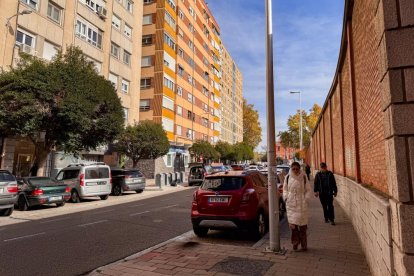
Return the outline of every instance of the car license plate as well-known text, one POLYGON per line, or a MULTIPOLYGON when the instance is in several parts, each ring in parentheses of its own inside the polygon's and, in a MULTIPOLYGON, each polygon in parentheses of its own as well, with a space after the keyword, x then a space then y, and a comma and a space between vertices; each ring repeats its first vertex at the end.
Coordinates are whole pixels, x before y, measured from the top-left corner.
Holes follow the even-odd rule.
POLYGON ((209 197, 209 202, 214 203, 227 203, 229 199, 228 197, 209 197))
POLYGON ((105 181, 101 181, 96 183, 99 185, 106 185, 107 182, 105 181))
POLYGON ((4 192, 4 188, 0 188, 0 194, 4 192))
POLYGON ((62 197, 60 196, 54 196, 56 197, 51 197, 50 196, 49 201, 61 201, 62 199, 62 197))

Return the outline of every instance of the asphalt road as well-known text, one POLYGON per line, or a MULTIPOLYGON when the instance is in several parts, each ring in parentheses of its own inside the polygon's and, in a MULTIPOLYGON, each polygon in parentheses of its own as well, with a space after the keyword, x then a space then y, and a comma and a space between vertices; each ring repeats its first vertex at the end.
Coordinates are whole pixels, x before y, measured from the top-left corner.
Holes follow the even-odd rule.
POLYGON ((77 275, 84 274, 96 268, 113 262, 182 234, 192 229, 190 218, 190 212, 193 189, 183 191, 124 204, 44 219, 0 227, 0 276, 41 275, 77 275))

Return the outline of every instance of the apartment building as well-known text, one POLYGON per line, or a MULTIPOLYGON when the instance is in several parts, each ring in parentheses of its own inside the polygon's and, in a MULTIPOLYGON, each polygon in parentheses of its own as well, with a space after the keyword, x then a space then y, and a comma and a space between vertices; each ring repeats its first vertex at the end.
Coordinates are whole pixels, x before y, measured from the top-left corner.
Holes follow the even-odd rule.
POLYGON ((204 140, 214 143, 220 139, 221 125, 221 111, 220 107, 222 88, 221 58, 222 52, 219 27, 204 0, 145 0, 143 10, 142 65, 140 111, 140 120, 152 120, 162 123, 171 144, 170 152, 164 159, 167 169, 179 164, 178 155, 186 164, 188 161, 188 149, 195 140, 204 140))
POLYGON ((243 81, 241 72, 225 46, 222 44, 222 82, 221 113, 222 114, 221 121, 221 127, 220 140, 233 144, 243 141, 243 81))
MULTIPOLYGON (((0 44, 0 66, 5 70, 16 64, 19 58, 19 52, 24 52, 50 61, 59 49, 64 51, 68 46, 73 45, 80 46, 87 58, 94 62, 97 72, 111 81, 116 88, 124 109, 126 123, 131 124, 139 120, 139 110, 140 90, 142 22, 143 6, 142 1, 123 0, 0 0, 0 21, 7 23, 0 26, 2 37, 0 44)), ((25 139, 1 139, 1 168, 9 169, 18 175, 25 175, 32 161, 34 150, 32 145, 25 139)), ((103 155, 101 151, 96 155, 103 155)))

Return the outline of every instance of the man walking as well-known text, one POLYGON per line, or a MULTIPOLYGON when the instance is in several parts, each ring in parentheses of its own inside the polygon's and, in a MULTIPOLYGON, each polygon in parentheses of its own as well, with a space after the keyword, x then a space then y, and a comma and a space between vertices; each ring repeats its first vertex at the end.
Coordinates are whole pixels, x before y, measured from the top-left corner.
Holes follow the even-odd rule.
POLYGON ((335 219, 333 201, 334 197, 336 197, 337 193, 337 188, 335 178, 332 172, 327 169, 327 164, 322 162, 320 165, 320 171, 316 174, 314 182, 314 193, 315 197, 319 197, 323 209, 325 221, 327 223, 330 221, 332 225, 335 225, 335 219))

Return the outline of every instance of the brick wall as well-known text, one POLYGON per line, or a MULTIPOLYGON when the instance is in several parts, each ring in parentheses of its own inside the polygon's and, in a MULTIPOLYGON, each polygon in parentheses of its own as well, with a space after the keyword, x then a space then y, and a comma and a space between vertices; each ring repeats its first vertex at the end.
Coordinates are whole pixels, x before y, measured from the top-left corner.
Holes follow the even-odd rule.
POLYGON ((357 231, 373 275, 414 275, 414 99, 414 0, 346 0, 343 32, 337 70, 312 139, 307 155, 307 161, 312 163, 314 169, 322 161, 326 161, 335 174, 339 184, 339 194, 338 201, 350 217, 357 231))

